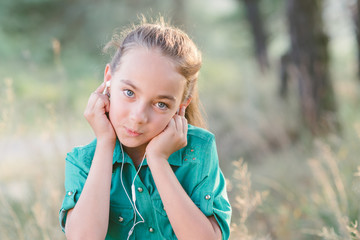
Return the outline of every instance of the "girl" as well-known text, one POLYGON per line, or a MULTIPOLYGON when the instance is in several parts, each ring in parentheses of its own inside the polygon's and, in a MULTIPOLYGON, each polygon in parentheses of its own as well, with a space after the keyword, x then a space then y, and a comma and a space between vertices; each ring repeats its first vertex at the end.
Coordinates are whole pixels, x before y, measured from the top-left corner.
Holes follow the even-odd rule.
POLYGON ((201 62, 200 53, 188 36, 180 30, 167 25, 162 20, 154 24, 143 23, 130 29, 121 43, 113 40, 110 44, 115 44, 117 50, 111 62, 105 67, 104 81, 90 97, 84 113, 96 136, 95 140, 87 146, 74 148, 66 157, 65 184, 66 194, 60 212, 60 224, 68 239, 204 239, 229 239, 231 210, 227 195, 224 176, 220 170, 214 136, 202 128, 203 123, 198 106, 197 80, 201 62))

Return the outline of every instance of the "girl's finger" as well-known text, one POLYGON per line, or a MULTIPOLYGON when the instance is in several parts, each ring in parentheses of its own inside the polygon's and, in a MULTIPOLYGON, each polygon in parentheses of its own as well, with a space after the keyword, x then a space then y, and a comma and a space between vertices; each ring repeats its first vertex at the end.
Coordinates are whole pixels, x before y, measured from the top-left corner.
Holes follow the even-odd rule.
POLYGON ((87 108, 89 109, 93 109, 98 98, 97 93, 93 92, 90 96, 88 101, 87 108))
POLYGON ((105 82, 103 82, 95 91, 95 93, 103 94, 101 93, 104 91, 105 87, 105 82))
POLYGON ((105 112, 108 113, 110 109, 110 100, 109 99, 106 95, 102 97, 104 97, 105 108, 105 112))
POLYGON ((182 117, 183 127, 183 132, 186 136, 187 134, 188 126, 187 121, 188 120, 184 117, 182 117))
POLYGON ((99 93, 94 93, 96 100, 96 102, 94 104, 94 108, 104 108, 106 112, 106 109, 110 106, 107 106, 110 102, 106 95, 98 94, 99 93))
POLYGON ((178 132, 183 130, 182 123, 182 117, 178 115, 176 115, 173 117, 175 124, 175 128, 177 132, 178 130, 178 132))
POLYGON ((98 99, 99 95, 100 94, 101 94, 103 89, 104 89, 105 84, 103 82, 90 96, 88 101, 87 108, 91 108, 92 109, 95 105, 98 99))
POLYGON ((172 118, 165 129, 165 130, 169 129, 174 128, 176 129, 175 120, 176 119, 172 118))
POLYGON ((183 106, 180 108, 179 115, 180 116, 184 117, 185 116, 185 112, 186 108, 187 107, 183 106))
POLYGON ((95 93, 96 92, 92 93, 88 101, 88 104, 85 110, 85 112, 89 114, 92 113, 100 111, 108 112, 110 107, 110 103, 107 97, 101 94, 95 93), (101 110, 102 109, 104 110, 101 110))

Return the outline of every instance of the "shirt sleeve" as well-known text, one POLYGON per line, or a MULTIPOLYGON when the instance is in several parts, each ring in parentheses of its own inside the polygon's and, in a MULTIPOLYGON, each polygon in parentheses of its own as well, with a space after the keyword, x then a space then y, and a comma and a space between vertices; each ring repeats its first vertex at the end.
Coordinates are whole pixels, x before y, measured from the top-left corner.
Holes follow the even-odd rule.
POLYGON ((224 176, 219 166, 219 161, 214 136, 209 141, 207 146, 202 147, 202 155, 204 156, 200 156, 202 162, 203 167, 202 172, 201 179, 199 183, 193 192, 191 197, 201 210, 206 216, 210 216, 214 215, 221 229, 222 233, 222 239, 225 240, 229 239, 230 231, 230 223, 232 210, 229 202, 226 190, 226 184, 224 176))
POLYGON ((68 210, 73 209, 75 205, 79 198, 85 183, 89 170, 86 163, 90 160, 82 157, 81 150, 75 148, 73 151, 67 154, 65 165, 65 194, 59 214, 59 221, 63 232, 65 232, 65 226, 67 214, 68 210))

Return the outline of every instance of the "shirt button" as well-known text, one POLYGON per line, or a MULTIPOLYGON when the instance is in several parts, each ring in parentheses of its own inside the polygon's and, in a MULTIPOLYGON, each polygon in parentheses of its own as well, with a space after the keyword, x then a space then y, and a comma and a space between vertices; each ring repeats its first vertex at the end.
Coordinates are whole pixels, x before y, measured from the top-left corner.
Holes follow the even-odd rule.
POLYGON ((208 200, 212 197, 210 195, 206 195, 205 198, 207 200, 208 200))
POLYGON ((66 194, 69 196, 70 196, 74 193, 71 191, 70 191, 66 194))
POLYGON ((154 231, 154 230, 151 226, 149 229, 150 234, 151 233, 155 232, 154 231))
POLYGON ((137 188, 138 192, 142 193, 143 192, 143 188, 139 187, 138 186, 138 190, 137 188))
POLYGON ((118 220, 119 222, 123 222, 124 221, 123 217, 119 216, 118 220))

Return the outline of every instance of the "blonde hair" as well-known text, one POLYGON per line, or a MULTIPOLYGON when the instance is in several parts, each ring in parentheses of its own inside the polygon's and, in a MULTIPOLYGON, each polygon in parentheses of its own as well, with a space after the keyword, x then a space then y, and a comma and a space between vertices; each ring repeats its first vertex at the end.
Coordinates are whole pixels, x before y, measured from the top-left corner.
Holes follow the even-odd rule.
POLYGON ((110 64, 110 68, 112 72, 116 72, 120 64, 121 58, 127 51, 135 47, 141 46, 150 49, 158 48, 163 55, 168 57, 174 61, 177 67, 177 71, 186 79, 186 84, 183 96, 183 100, 192 98, 190 103, 185 112, 185 116, 189 123, 195 126, 206 128, 206 124, 202 115, 203 109, 199 99, 197 86, 198 74, 201 67, 202 61, 200 52, 194 43, 185 32, 165 22, 163 18, 160 18, 152 23, 148 23, 144 17, 139 25, 134 25, 130 28, 124 31, 119 35, 114 33, 112 40, 105 46, 104 51, 115 47, 116 51, 110 64))

